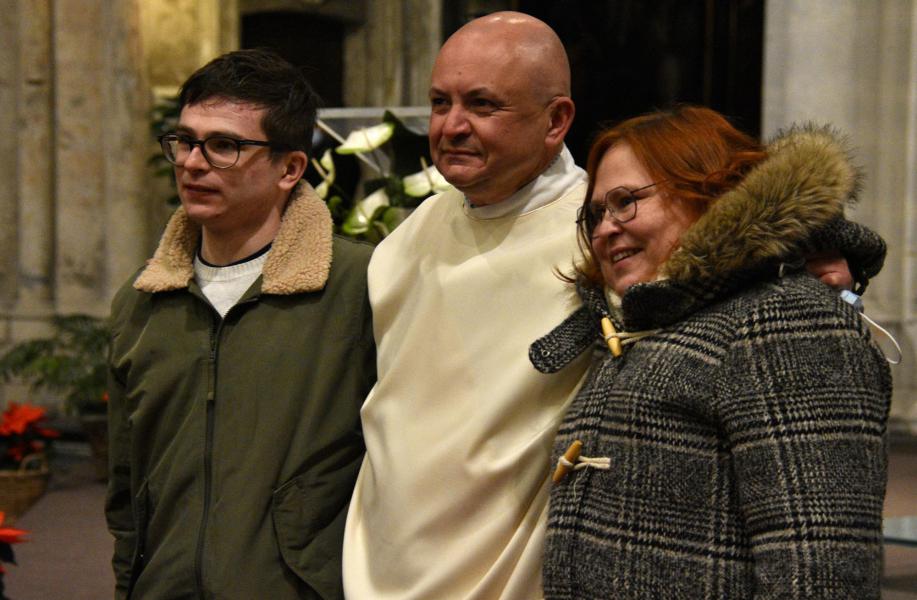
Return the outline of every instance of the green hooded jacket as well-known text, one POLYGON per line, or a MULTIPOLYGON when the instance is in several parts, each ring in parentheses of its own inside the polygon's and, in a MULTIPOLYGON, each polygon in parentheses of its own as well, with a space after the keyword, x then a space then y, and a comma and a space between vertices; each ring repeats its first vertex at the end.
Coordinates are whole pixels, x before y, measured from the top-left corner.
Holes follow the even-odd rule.
POLYGON ((112 303, 112 348, 110 360, 110 475, 106 514, 115 542, 116 599, 302 599, 343 597, 340 572, 342 540, 347 508, 364 450, 358 411, 375 378, 375 354, 366 286, 366 269, 372 247, 333 236, 329 211, 308 185, 301 184, 291 198, 261 276, 222 320, 201 292, 193 277, 193 259, 201 233, 180 208, 172 218, 154 256, 136 278, 121 289, 112 303))

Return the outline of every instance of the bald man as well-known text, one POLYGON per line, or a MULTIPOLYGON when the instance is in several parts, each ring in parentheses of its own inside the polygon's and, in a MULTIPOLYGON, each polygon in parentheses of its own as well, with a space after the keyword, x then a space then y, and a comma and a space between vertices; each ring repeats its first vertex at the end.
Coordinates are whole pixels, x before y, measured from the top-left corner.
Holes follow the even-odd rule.
POLYGON ((554 376, 538 374, 527 360, 528 345, 576 307, 574 296, 553 274, 554 266, 571 264, 575 248, 575 217, 585 193, 585 176, 562 143, 574 116, 567 57, 558 36, 540 20, 507 11, 472 21, 449 38, 439 53, 432 73, 430 143, 436 167, 457 189, 428 200, 376 249, 368 271, 378 355, 378 381, 361 411, 368 452, 352 499, 345 537, 345 594, 352 599, 539 599, 550 452, 557 425, 584 373, 587 357, 554 376))
MULTIPOLYGON (((528 361, 528 346, 579 306, 574 292, 554 275, 555 269, 570 266, 576 252, 574 219, 586 192, 585 176, 562 143, 574 116, 568 59, 559 38, 545 23, 521 13, 500 12, 469 22, 446 41, 433 67, 431 90, 430 148, 437 168, 456 189, 427 200, 375 250, 369 268, 369 289, 378 354, 378 379, 361 412, 367 450, 349 510, 344 543, 345 596, 358 600, 541 599, 541 570, 551 448, 560 419, 582 380, 589 357, 584 355, 553 376, 537 373, 528 361)), ((822 259, 816 273, 853 283, 845 262, 836 257, 822 259)))

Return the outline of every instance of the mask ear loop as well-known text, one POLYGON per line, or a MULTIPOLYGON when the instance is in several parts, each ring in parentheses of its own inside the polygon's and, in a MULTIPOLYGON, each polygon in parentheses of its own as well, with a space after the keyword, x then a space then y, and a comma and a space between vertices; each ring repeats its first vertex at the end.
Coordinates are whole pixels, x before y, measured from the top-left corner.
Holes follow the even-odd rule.
POLYGON ((853 306, 861 315, 865 320, 888 338, 892 343, 896 349, 897 357, 894 359, 885 356, 886 360, 891 364, 896 365, 901 362, 903 355, 900 345, 891 333, 868 316, 865 312, 863 302, 859 295, 848 290, 843 290, 840 295, 843 300, 853 306))

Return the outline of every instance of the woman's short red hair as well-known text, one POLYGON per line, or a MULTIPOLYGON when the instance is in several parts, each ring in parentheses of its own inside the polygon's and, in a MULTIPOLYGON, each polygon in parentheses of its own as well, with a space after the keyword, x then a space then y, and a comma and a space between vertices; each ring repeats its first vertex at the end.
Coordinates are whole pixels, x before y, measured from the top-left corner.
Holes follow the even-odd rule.
MULTIPOLYGON (((669 110, 653 112, 626 120, 599 133, 591 147, 587 163, 589 181, 585 202, 590 202, 593 197, 598 167, 606 152, 615 146, 626 143, 665 197, 681 199, 690 203, 696 203, 703 211, 720 196, 737 185, 751 169, 765 158, 766 154, 761 144, 753 138, 733 127, 723 115, 709 108, 686 105, 681 105, 669 110)), ((590 232, 586 231, 584 222, 579 223, 579 239, 584 261, 575 270, 595 285, 602 285, 603 281, 592 251, 590 232)))

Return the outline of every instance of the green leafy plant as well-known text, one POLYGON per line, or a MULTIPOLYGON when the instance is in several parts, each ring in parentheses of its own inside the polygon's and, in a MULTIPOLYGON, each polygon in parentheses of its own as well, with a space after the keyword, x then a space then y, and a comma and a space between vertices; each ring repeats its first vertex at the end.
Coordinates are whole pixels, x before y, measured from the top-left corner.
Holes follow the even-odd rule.
POLYGON ((49 337, 22 341, 13 345, 0 358, 0 373, 7 382, 16 379, 29 383, 33 390, 43 389, 63 393, 66 405, 80 414, 103 414, 107 407, 106 379, 107 373, 106 363, 109 344, 109 333, 102 320, 88 315, 75 314, 55 317, 52 321, 53 333, 49 337))
MULTIPOLYGON (((177 97, 162 97, 157 100, 150 112, 150 131, 154 139, 158 139, 161 135, 173 132, 177 125, 180 115, 177 97)), ((176 189, 173 166, 168 161, 157 147, 157 151, 153 153, 147 161, 153 170, 153 175, 157 177, 168 178, 171 184, 170 188, 171 194, 166 201, 173 209, 181 203, 176 189)))
POLYGON ((311 160, 318 178, 312 180, 317 192, 327 203, 334 219, 336 230, 344 235, 376 243, 386 236, 409 215, 411 211, 427 198, 450 187, 430 161, 427 137, 411 130, 390 111, 386 111, 380 124, 352 131, 345 139, 320 120, 318 126, 340 143, 337 147, 326 149, 320 158, 311 160), (338 165, 348 157, 356 157, 367 166, 372 175, 362 183, 362 196, 357 193, 359 187, 355 177, 343 178, 338 165))

